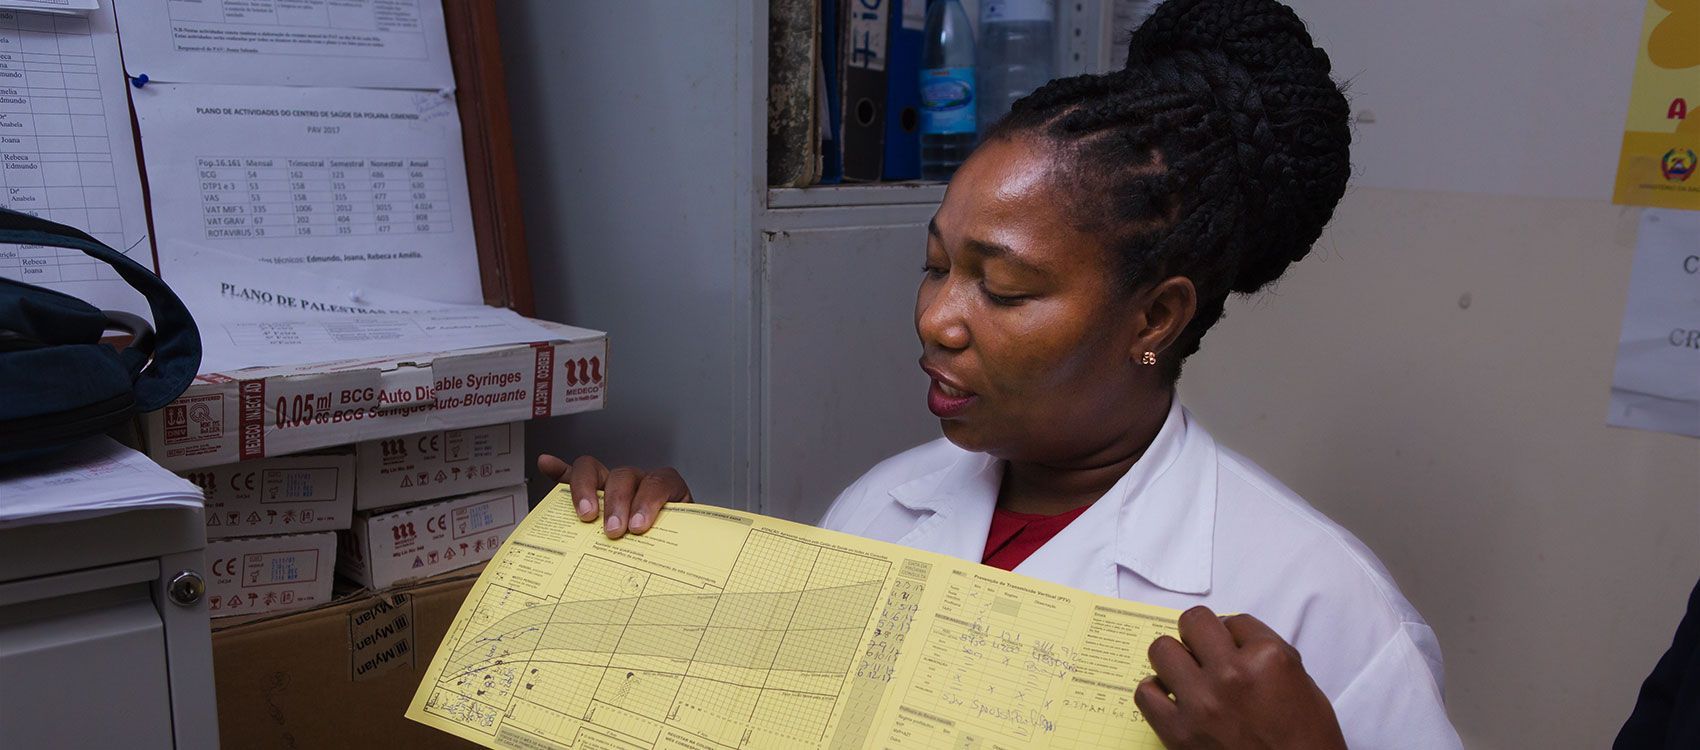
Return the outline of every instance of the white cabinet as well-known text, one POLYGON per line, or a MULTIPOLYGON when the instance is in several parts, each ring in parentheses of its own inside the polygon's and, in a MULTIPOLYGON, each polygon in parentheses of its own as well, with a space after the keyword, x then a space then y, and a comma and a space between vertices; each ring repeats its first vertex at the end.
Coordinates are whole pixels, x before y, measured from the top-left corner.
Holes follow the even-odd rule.
POLYGON ((0 707, 0 744, 16 748, 96 747, 170 750, 174 747, 164 627, 143 583, 138 582, 112 589, 61 597, 25 617, 13 611, 0 624, 0 671, 8 675, 0 707))
POLYGON ((924 407, 927 378, 916 365, 921 349, 913 327, 914 300, 926 241, 925 223, 911 222, 886 225, 774 230, 764 234, 765 343, 762 511, 803 522, 817 521, 832 498, 866 468, 898 451, 938 436, 938 422, 924 407))
POLYGON ((201 509, 172 508, 141 510, 67 522, 0 529, 0 748, 42 748, 211 749, 218 745, 208 614, 203 595, 190 584, 204 574, 204 529, 201 509), (173 580, 181 584, 173 597, 173 580))

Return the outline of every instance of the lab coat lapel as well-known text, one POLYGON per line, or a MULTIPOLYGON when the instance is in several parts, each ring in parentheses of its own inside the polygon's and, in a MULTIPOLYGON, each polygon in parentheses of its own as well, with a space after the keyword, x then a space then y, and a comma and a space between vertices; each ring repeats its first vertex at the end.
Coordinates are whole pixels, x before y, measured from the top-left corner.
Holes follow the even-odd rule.
POLYGON ((1216 455, 1214 442, 1176 401, 1163 426, 1141 458, 1100 499, 1014 570, 1019 573, 1110 597, 1120 597, 1120 569, 1126 569, 1167 590, 1195 595, 1209 592, 1216 503, 1216 455))
POLYGON ((1201 596, 1211 591, 1216 517, 1218 456, 1215 442, 1177 402, 1167 423, 1145 458, 1154 459, 1145 472, 1127 484, 1120 510, 1114 560, 1117 565, 1168 591, 1201 596))
MULTIPOLYGON (((1156 438, 1132 468, 1088 510, 1016 568, 1015 572, 1091 592, 1119 598, 1123 569, 1165 590, 1200 596, 1210 592, 1217 493, 1217 450, 1214 441, 1175 400, 1156 438)), ((977 562, 982 558, 1002 476, 1003 463, 983 454, 966 452, 949 466, 890 489, 890 497, 916 519, 914 525, 894 541, 899 544, 977 562)))
POLYGON ((1096 594, 1117 597, 1117 568, 1114 557, 1120 501, 1120 496, 1114 488, 1015 568, 1014 572, 1096 594))
POLYGON ((897 540, 898 544, 948 555, 976 563, 982 559, 1002 474, 1002 463, 985 454, 969 453, 943 471, 916 479, 892 489, 890 494, 900 505, 925 514, 910 531, 897 540))

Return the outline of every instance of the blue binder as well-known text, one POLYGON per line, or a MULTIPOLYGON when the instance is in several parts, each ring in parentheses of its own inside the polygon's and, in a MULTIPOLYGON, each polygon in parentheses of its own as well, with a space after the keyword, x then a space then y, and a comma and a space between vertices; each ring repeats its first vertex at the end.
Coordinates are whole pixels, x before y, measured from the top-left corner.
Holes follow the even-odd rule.
POLYGON ((891 0, 887 58, 887 94, 882 179, 886 181, 911 180, 920 178, 920 95, 919 80, 921 60, 923 55, 926 0, 891 0))
POLYGON ((843 172, 841 85, 842 61, 839 54, 840 18, 841 6, 837 0, 824 0, 820 4, 820 61, 822 72, 823 89, 819 94, 825 97, 827 104, 827 135, 823 137, 821 145, 822 165, 821 184, 834 184, 842 182, 843 172))

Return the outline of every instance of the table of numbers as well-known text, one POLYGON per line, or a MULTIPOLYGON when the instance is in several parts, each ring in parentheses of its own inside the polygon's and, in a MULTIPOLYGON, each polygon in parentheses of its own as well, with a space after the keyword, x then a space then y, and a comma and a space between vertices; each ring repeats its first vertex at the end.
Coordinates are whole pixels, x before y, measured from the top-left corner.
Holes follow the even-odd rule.
MULTIPOLYGON (((89 20, 84 17, 0 11, 0 185, 6 207, 83 229, 106 244, 124 252, 126 248, 112 143, 109 138, 89 20)), ((119 278, 110 266, 77 250, 0 245, 0 276, 36 283, 69 282, 119 278)))
POLYGON ((453 229, 447 165, 441 158, 270 158, 201 156, 196 160, 207 239, 236 239, 450 233, 453 229))

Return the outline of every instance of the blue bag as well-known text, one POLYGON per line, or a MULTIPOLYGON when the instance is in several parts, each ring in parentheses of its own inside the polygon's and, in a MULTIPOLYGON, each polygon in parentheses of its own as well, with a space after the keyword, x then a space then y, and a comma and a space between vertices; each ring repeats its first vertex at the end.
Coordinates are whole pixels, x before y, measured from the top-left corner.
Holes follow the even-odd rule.
POLYGON ((100 310, 82 300, 60 292, 0 277, 0 464, 41 457, 122 424, 138 413, 158 410, 183 393, 199 370, 202 348, 198 330, 187 308, 171 289, 148 269, 79 230, 12 210, 0 209, 0 243, 77 249, 116 268, 118 275, 147 298, 158 333, 142 318, 126 313, 100 310), (110 329, 129 332, 134 340, 121 352, 100 340, 110 329))

